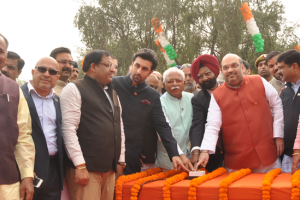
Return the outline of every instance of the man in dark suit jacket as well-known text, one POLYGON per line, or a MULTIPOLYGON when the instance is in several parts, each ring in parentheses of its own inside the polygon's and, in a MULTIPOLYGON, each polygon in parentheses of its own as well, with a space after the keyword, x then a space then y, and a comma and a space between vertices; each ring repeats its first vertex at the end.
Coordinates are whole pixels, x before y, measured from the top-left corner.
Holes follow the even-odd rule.
POLYGON ((36 65, 35 69, 32 70, 33 79, 21 87, 28 104, 32 120, 32 137, 35 144, 36 151, 34 171, 37 177, 43 180, 43 182, 40 188, 35 188, 33 200, 60 200, 62 187, 63 187, 63 144, 61 128, 61 113, 59 101, 59 97, 57 96, 52 88, 55 86, 58 79, 58 63, 52 58, 45 57, 39 60, 36 65))
MULTIPOLYGON (((192 125, 190 129, 191 153, 191 163, 194 164, 195 168, 199 158, 200 152, 200 148, 204 135, 205 129, 205 125, 207 121, 207 115, 211 97, 211 94, 218 86, 216 79, 219 73, 219 64, 217 58, 211 55, 203 55, 195 59, 191 67, 191 72, 193 77, 195 81, 201 85, 202 90, 197 93, 192 99, 193 111, 193 118, 192 125)), ((216 148, 216 152, 214 155, 210 155, 209 163, 206 166, 206 170, 210 172, 222 166, 223 161, 224 157, 222 143, 220 137, 216 148)))
POLYGON ((174 169, 177 169, 177 165, 178 165, 189 171, 183 164, 179 156, 176 141, 172 135, 171 129, 167 122, 163 113, 159 97, 159 93, 145 83, 145 79, 154 71, 158 64, 158 59, 155 53, 149 49, 142 49, 134 54, 132 62, 132 73, 126 76, 113 77, 114 88, 118 95, 122 106, 122 114, 125 136, 125 150, 126 148, 125 156, 126 166, 125 170, 126 174, 135 173, 141 171, 140 160, 144 143, 144 130, 146 122, 150 116, 153 121, 153 124, 161 139, 168 153, 170 160, 173 161, 174 169))

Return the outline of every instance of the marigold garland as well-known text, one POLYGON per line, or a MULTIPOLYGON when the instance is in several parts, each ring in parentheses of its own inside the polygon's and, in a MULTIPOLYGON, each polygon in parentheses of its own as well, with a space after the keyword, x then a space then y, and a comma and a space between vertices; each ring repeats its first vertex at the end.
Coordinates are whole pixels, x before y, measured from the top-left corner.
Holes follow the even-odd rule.
POLYGON ((123 175, 118 178, 115 184, 115 194, 116 200, 122 200, 122 190, 123 184, 128 182, 132 181, 145 177, 150 176, 157 173, 161 172, 163 170, 160 168, 154 168, 152 169, 146 170, 146 171, 133 174, 127 175, 123 175))
POLYGON ((146 182, 149 181, 153 181, 166 178, 182 172, 183 171, 177 170, 178 171, 173 170, 169 170, 171 171, 161 172, 147 177, 141 178, 135 182, 135 183, 131 189, 131 200, 137 200, 138 194, 140 190, 142 185, 146 182))
POLYGON ((242 169, 238 171, 232 173, 231 172, 229 176, 222 180, 220 184, 219 183, 220 188, 219 193, 219 200, 228 200, 227 191, 228 193, 228 186, 232 184, 234 182, 251 173, 252 172, 251 169, 247 168, 248 169, 242 169))
POLYGON ((291 199, 294 200, 299 200, 300 194, 299 186, 300 184, 300 170, 297 170, 291 177, 291 182, 292 188, 291 199))
POLYGON ((170 190, 171 186, 172 185, 183 180, 189 176, 187 172, 183 172, 179 174, 178 174, 167 179, 166 180, 164 184, 163 190, 163 194, 164 200, 171 200, 171 195, 169 194, 171 194, 170 190))
POLYGON ((300 45, 295 46, 295 49, 299 51, 300 51, 300 45))
POLYGON ((197 196, 197 191, 196 189, 198 185, 202 184, 202 183, 217 177, 227 172, 225 168, 221 167, 203 176, 201 176, 192 180, 191 181, 189 187, 189 195, 188 199, 191 200, 195 200, 197 199, 196 194, 197 196))
POLYGON ((271 189, 271 185, 274 179, 278 174, 282 173, 282 170, 279 168, 272 170, 266 174, 265 174, 262 184, 262 196, 263 200, 270 200, 271 198, 270 193, 271 189))

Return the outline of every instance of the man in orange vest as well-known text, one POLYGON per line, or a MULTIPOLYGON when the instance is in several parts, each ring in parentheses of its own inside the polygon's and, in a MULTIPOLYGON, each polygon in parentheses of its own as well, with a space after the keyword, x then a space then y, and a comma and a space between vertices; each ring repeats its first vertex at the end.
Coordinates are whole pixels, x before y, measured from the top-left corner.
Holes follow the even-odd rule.
POLYGON ((283 115, 282 102, 278 95, 277 91, 263 78, 259 76, 244 76, 242 72, 242 59, 238 56, 234 54, 226 54, 222 61, 222 70, 225 79, 225 83, 218 87, 211 96, 210 106, 208 112, 207 122, 203 141, 200 149, 201 151, 197 167, 201 164, 205 167, 209 159, 209 154, 214 154, 220 128, 222 128, 223 142, 225 151, 224 160, 225 167, 231 172, 244 168, 250 168, 253 172, 260 173, 265 173, 273 169, 282 167, 278 156, 280 156, 284 150, 283 133, 283 115))

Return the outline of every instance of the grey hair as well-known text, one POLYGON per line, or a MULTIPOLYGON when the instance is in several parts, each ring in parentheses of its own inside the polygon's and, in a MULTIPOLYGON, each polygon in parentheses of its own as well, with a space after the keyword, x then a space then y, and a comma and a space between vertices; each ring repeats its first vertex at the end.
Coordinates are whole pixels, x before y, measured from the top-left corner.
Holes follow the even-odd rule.
POLYGON ((181 70, 186 68, 190 68, 191 66, 191 64, 187 63, 185 64, 183 64, 180 69, 181 70))
POLYGON ((168 69, 163 73, 163 81, 165 84, 166 78, 166 76, 171 72, 178 72, 182 77, 184 82, 185 78, 185 76, 184 72, 176 67, 172 67, 168 69))

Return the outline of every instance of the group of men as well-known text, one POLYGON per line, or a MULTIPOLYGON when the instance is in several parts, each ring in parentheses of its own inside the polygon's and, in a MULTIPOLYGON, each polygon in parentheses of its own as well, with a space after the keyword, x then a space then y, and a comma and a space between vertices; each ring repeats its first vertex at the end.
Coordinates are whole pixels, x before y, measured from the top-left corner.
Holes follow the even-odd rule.
POLYGON ((0 99, 1 157, 4 162, 0 168, 0 199, 54 199, 81 199, 86 200, 113 199, 115 181, 121 174, 130 174, 160 166, 163 170, 180 169, 187 171, 196 170, 202 165, 210 172, 223 165, 230 172, 249 167, 255 172, 265 173, 275 168, 281 168, 285 172, 294 172, 300 160, 300 135, 297 131, 300 109, 297 100, 300 96, 300 53, 296 50, 290 50, 283 53, 275 52, 260 56, 255 63, 260 76, 252 75, 249 64, 233 53, 225 55, 220 64, 217 58, 211 55, 200 55, 192 63, 167 69, 162 75, 156 71, 158 58, 153 50, 141 49, 133 55, 129 73, 125 76, 117 76, 118 60, 108 52, 103 50, 93 50, 86 55, 82 64, 82 69, 85 74, 83 79, 78 80, 78 65, 73 60, 70 49, 62 47, 54 49, 49 56, 39 59, 32 70, 32 79, 20 87, 15 82, 25 63, 16 53, 8 51, 8 40, 0 33, 0 99), (33 189, 33 177, 41 178, 43 182, 40 187, 33 189), (225 83, 218 81, 220 69, 225 83))

